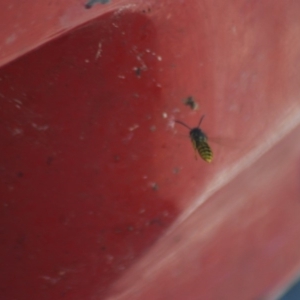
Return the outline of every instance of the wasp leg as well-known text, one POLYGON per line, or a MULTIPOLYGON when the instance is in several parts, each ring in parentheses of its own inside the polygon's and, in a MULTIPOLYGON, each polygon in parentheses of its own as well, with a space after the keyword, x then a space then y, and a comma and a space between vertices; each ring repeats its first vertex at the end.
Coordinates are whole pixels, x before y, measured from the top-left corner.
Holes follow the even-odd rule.
POLYGON ((195 141, 193 140, 192 139, 192 143, 194 150, 195 153, 195 157, 196 161, 198 158, 197 153, 198 155, 198 152, 195 141))
POLYGON ((197 157, 197 151, 195 149, 195 158, 197 161, 198 157, 197 159, 198 155, 197 157))

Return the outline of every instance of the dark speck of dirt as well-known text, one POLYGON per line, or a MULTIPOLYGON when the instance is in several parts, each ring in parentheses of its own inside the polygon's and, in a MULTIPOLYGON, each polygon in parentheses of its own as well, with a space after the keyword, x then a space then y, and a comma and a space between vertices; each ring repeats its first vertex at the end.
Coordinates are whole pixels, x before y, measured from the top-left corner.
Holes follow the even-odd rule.
POLYGON ((151 12, 151 8, 146 8, 148 9, 144 9, 143 8, 142 13, 147 14, 145 13, 150 13, 151 12))
POLYGON ((162 220, 158 217, 156 218, 152 218, 154 219, 150 220, 149 225, 154 225, 163 226, 163 224, 162 220))
POLYGON ((142 69, 138 67, 134 69, 134 71, 137 77, 140 78, 141 77, 142 69))
POLYGON ((158 191, 159 189, 159 187, 157 183, 152 183, 152 185, 151 186, 154 191, 158 191))
POLYGON ((97 3, 104 4, 111 2, 110 1, 110 0, 91 0, 89 1, 85 4, 85 8, 88 9, 93 8, 91 7, 97 3))
POLYGON ((17 175, 17 177, 22 178, 24 175, 24 173, 22 172, 18 172, 17 175))
POLYGON ((174 175, 175 174, 178 174, 180 171, 181 170, 177 167, 176 166, 173 170, 174 175))
POLYGON ((198 104, 197 104, 192 96, 191 96, 187 97, 187 98, 183 100, 183 103, 188 106, 193 110, 196 110, 198 108, 198 104))

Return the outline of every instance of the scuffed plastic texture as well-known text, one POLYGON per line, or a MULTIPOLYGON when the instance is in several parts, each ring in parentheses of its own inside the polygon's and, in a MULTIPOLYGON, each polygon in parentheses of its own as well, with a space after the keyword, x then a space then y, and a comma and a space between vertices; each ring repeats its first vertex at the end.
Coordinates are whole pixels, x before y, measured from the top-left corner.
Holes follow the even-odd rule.
MULTIPOLYGON (((130 3, 123 1, 95 5, 88 10, 71 1, 58 5, 59 22, 53 20, 55 31, 48 19, 39 17, 40 27, 45 26, 55 37, 65 31, 59 38, 46 37, 39 28, 33 36, 12 32, 19 47, 7 47, 0 72, 1 198, 1 299, 157 299, 207 299, 265 299, 274 294, 297 272, 300 260, 299 218, 300 108, 299 102, 300 60, 299 20, 300 4, 294 1, 220 1, 156 1, 130 3), (214 161, 210 164, 195 158, 187 129, 173 121, 180 120, 192 127, 196 126, 202 114, 207 115, 201 125, 214 152, 214 161), (41 44, 45 40, 49 42, 8 64, 10 59, 41 44), (190 95, 197 102, 198 111, 184 104, 190 95)), ((28 1, 23 13, 32 9, 28 1)))

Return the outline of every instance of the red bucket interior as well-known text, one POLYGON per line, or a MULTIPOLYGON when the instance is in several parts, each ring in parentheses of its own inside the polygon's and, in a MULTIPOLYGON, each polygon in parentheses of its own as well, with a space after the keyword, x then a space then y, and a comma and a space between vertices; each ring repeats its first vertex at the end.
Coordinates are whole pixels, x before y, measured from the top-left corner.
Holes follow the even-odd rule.
MULTIPOLYGON (((299 19, 300 5, 295 2, 254 2, 236 1, 211 1, 166 1, 129 4, 125 1, 105 4, 95 3, 89 11, 82 5, 57 12, 61 25, 39 17, 40 27, 56 33, 46 38, 21 31, 9 32, 17 40, 6 44, 0 72, 1 198, 1 291, 3 299, 176 299, 256 299, 275 294, 299 269, 300 254, 299 223, 299 116, 300 64, 299 19), (189 136, 189 130, 174 121, 179 120, 192 128, 196 127, 202 115, 206 115, 201 127, 215 156, 210 164, 195 155, 189 136), (188 98, 194 101, 195 107, 186 102, 188 98)), ((17 18, 16 12, 11 12, 12 22, 17 18)), ((2 35, 11 30, 10 22, 2 35)), ((23 7, 25 13, 30 8, 29 3, 23 7)), ((23 22, 29 24, 28 15, 23 22)))

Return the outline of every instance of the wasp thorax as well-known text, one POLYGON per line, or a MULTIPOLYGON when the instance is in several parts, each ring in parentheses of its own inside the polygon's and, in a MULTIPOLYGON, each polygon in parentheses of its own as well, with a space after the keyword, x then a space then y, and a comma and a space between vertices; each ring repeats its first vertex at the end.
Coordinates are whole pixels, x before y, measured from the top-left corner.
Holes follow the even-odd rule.
POLYGON ((206 141, 207 139, 206 135, 204 133, 201 129, 197 128, 193 128, 190 132, 190 136, 192 140, 199 141, 206 141))

